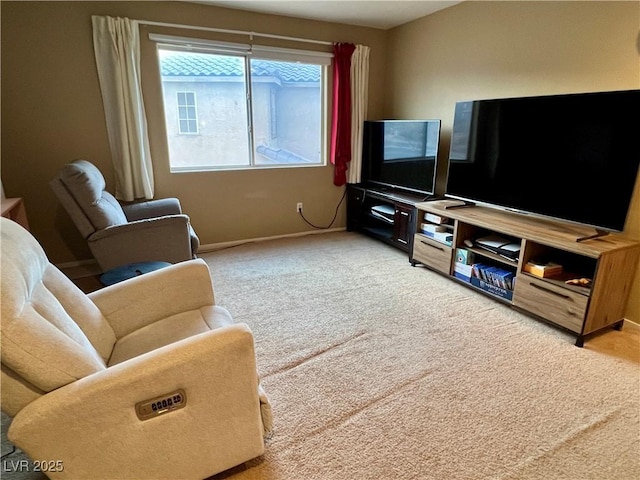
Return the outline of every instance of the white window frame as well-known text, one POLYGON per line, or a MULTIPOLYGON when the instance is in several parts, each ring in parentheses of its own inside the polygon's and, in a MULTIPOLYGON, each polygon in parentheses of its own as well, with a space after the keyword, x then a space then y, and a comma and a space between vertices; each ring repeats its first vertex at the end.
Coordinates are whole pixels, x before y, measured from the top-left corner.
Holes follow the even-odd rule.
MULTIPOLYGON (((149 33, 149 40, 156 42, 157 52, 161 49, 183 52, 196 52, 244 57, 245 67, 245 81, 247 98, 248 126, 249 165, 176 167, 169 165, 172 173, 202 171, 246 170, 282 168, 323 167, 328 164, 328 134, 329 130, 328 105, 328 68, 333 57, 331 53, 284 48, 242 44, 149 33), (256 164, 255 155, 253 128, 253 111, 251 87, 251 58, 277 61, 301 63, 309 63, 321 66, 321 84, 320 161, 316 163, 280 164, 256 164)), ((158 55, 159 76, 161 80, 160 63, 158 55)))
POLYGON ((178 127, 178 131, 180 135, 197 135, 199 132, 198 118, 197 101, 197 96, 195 91, 185 91, 176 91, 177 115, 178 127), (187 118, 181 118, 180 111, 180 107, 184 107, 188 108, 193 107, 196 116, 192 119, 189 117, 187 112, 187 118), (188 131, 182 131, 181 124, 181 120, 187 121, 187 127, 190 121, 195 121, 195 131, 191 131, 188 126, 188 131), (185 100, 187 100, 189 94, 193 96, 193 105, 186 103, 185 105, 181 105, 179 99, 181 94, 185 94, 185 100))

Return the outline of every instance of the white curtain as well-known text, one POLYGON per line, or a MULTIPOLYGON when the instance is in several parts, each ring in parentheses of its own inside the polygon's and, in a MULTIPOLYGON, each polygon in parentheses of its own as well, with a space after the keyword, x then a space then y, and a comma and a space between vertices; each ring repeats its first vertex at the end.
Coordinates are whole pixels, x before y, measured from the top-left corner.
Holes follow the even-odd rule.
POLYGON ((347 181, 349 183, 358 183, 361 181, 362 161, 362 143, 363 123, 367 116, 368 96, 369 62, 369 56, 370 48, 362 45, 357 45, 353 53, 351 59, 351 68, 350 72, 351 82, 352 122, 352 127, 351 131, 352 137, 352 152, 347 181))
POLYGON ((154 194, 153 172, 148 139, 146 119, 141 87, 139 40, 138 22, 127 19, 97 16, 92 16, 94 49, 107 126, 112 159, 116 174, 116 197, 121 200, 131 201, 137 198, 152 199, 154 194))

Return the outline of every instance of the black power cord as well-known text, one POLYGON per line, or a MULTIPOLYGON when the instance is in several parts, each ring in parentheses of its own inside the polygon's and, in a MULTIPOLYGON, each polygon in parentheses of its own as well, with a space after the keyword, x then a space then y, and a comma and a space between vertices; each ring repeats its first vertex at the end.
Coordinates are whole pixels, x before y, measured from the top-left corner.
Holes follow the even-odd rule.
POLYGON ((298 211, 298 213, 305 223, 314 228, 319 229, 328 229, 332 227, 337 217, 339 209, 344 200, 346 196, 347 188, 346 190, 346 186, 344 192, 338 204, 337 204, 333 218, 328 226, 318 226, 306 219, 302 212, 303 211, 298 211))
POLYGON ((12 446, 12 451, 5 454, 0 457, 0 460, 4 460, 7 457, 15 453, 17 449, 16 448, 15 446, 12 446))

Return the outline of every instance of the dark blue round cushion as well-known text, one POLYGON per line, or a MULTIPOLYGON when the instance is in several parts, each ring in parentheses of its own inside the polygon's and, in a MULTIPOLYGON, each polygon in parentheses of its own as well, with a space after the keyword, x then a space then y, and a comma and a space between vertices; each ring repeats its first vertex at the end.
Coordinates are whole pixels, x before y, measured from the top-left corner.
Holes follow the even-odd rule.
POLYGON ((152 262, 141 262, 128 264, 113 268, 100 276, 100 282, 105 286, 112 285, 131 278, 163 268, 171 265, 171 263, 159 261, 154 261, 152 262))

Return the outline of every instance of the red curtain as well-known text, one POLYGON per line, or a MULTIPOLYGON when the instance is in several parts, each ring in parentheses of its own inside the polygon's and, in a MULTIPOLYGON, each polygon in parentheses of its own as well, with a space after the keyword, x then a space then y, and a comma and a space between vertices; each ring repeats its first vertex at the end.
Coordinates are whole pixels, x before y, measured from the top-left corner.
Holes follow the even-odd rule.
POLYGON ((331 138, 331 161, 334 166, 334 185, 339 186, 346 184, 346 174, 351 157, 351 98, 350 75, 351 57, 355 49, 355 45, 347 43, 339 43, 334 45, 333 80, 333 104, 331 138))

